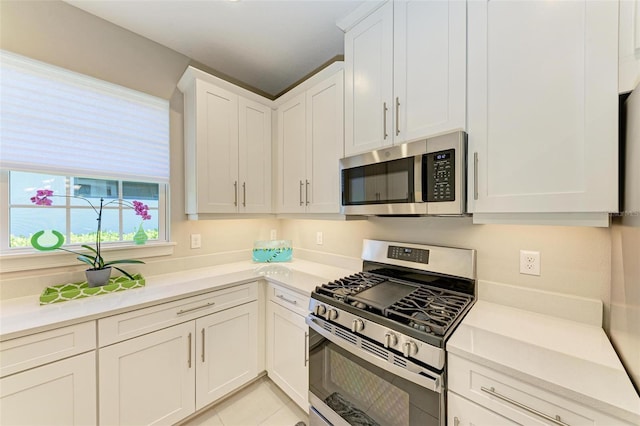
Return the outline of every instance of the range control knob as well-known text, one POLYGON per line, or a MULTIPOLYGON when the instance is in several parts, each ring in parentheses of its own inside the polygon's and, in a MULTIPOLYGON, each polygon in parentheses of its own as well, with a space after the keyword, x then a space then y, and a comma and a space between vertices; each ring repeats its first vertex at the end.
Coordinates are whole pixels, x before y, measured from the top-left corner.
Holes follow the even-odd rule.
POLYGON ((328 312, 328 319, 331 320, 336 320, 338 317, 338 311, 335 309, 330 309, 328 312))
POLYGON ((323 316, 326 312, 326 306, 321 304, 317 304, 319 305, 316 305, 314 311, 315 315, 319 316, 323 316))
POLYGON ((397 344, 398 340, 397 336, 393 333, 388 331, 385 335, 384 340, 384 347, 387 348, 395 346, 397 344))
POLYGON ((364 328, 364 324, 362 320, 358 319, 354 319, 352 323, 352 327, 351 328, 352 332, 356 333, 357 332, 361 332, 364 328))
POLYGON ((408 358, 413 356, 417 354, 418 350, 418 348, 416 344, 412 341, 408 341, 402 345, 403 355, 408 358))

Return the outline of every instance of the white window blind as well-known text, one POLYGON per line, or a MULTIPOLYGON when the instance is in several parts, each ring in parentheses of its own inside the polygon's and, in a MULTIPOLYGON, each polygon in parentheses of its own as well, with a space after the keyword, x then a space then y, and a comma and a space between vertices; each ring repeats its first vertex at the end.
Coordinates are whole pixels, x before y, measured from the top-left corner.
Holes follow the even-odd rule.
POLYGON ((0 167, 12 170, 165 183, 169 183, 169 101, 120 86, 4 51, 0 51, 0 167))

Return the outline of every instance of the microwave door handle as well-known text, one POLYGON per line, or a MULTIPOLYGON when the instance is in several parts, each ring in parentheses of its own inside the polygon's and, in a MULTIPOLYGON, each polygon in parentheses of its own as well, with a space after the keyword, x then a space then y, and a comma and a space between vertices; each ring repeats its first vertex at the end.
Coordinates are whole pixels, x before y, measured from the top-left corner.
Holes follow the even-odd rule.
POLYGON ((333 335, 332 333, 316 322, 320 320, 310 315, 306 318, 307 325, 319 334, 336 345, 351 353, 359 358, 368 362, 397 376, 401 377, 422 387, 438 393, 442 393, 442 377, 431 372, 415 364, 409 360, 406 360, 407 368, 399 367, 373 355, 361 348, 355 345, 333 335))

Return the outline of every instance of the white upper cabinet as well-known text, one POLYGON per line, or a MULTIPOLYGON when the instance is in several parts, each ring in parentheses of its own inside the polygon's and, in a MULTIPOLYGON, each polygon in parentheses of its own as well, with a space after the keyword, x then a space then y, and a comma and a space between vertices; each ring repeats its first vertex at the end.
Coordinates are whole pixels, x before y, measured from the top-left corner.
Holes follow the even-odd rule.
POLYGON ((388 2, 347 31, 345 37, 345 157, 391 145, 407 142, 446 132, 465 128, 466 28, 466 1, 400 1, 388 2))
POLYGON ((634 90, 640 83, 640 0, 621 0, 619 9, 619 93, 625 93, 634 90))
POLYGON ((203 213, 271 213, 271 114, 270 101, 248 92, 243 96, 237 94, 243 90, 189 66, 178 86, 184 94, 185 106, 185 158, 186 212, 192 219, 203 213))
POLYGON ((345 156, 373 150, 393 143, 391 132, 392 121, 393 75, 393 4, 389 2, 359 23, 345 35, 345 156))
POLYGON ((466 70, 466 1, 437 1, 395 1, 394 6, 394 104, 395 109, 393 138, 394 144, 416 140, 427 136, 465 128, 466 70))
POLYGON ((340 213, 340 201, 339 160, 342 156, 344 139, 343 134, 344 125, 343 112, 343 72, 341 63, 336 63, 315 76, 302 87, 292 89, 294 93, 286 94, 282 104, 277 108, 278 126, 278 213, 340 213))
POLYGON ((598 213, 605 221, 608 213, 618 209, 618 98, 617 94, 618 2, 600 1, 543 2, 539 1, 478 1, 468 2, 468 81, 469 207, 474 214, 474 222, 486 213, 598 213))
POLYGON ((261 104, 241 97, 239 101, 239 140, 238 211, 246 213, 271 213, 271 129, 272 111, 270 107, 261 104))
POLYGON ((279 202, 277 208, 278 213, 303 213, 305 209, 306 171, 305 166, 306 162, 305 158, 306 146, 305 140, 306 136, 306 94, 302 93, 279 107, 277 111, 278 121, 278 147, 279 161, 278 196, 279 202))

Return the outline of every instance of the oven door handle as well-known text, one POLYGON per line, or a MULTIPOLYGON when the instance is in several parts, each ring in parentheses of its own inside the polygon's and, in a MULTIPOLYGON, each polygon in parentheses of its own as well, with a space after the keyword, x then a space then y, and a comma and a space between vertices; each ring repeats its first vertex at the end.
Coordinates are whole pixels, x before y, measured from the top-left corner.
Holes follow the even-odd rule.
MULTIPOLYGON (((403 358, 406 362, 406 368, 400 367, 376 356, 356 345, 334 335, 322 327, 318 322, 325 322, 310 315, 306 319, 306 324, 323 337, 358 357, 378 367, 390 372, 422 387, 438 393, 442 393, 442 376, 416 364, 408 359, 403 358)), ((338 327, 332 324, 331 327, 338 327)), ((360 341, 360 337, 356 338, 360 341)))

